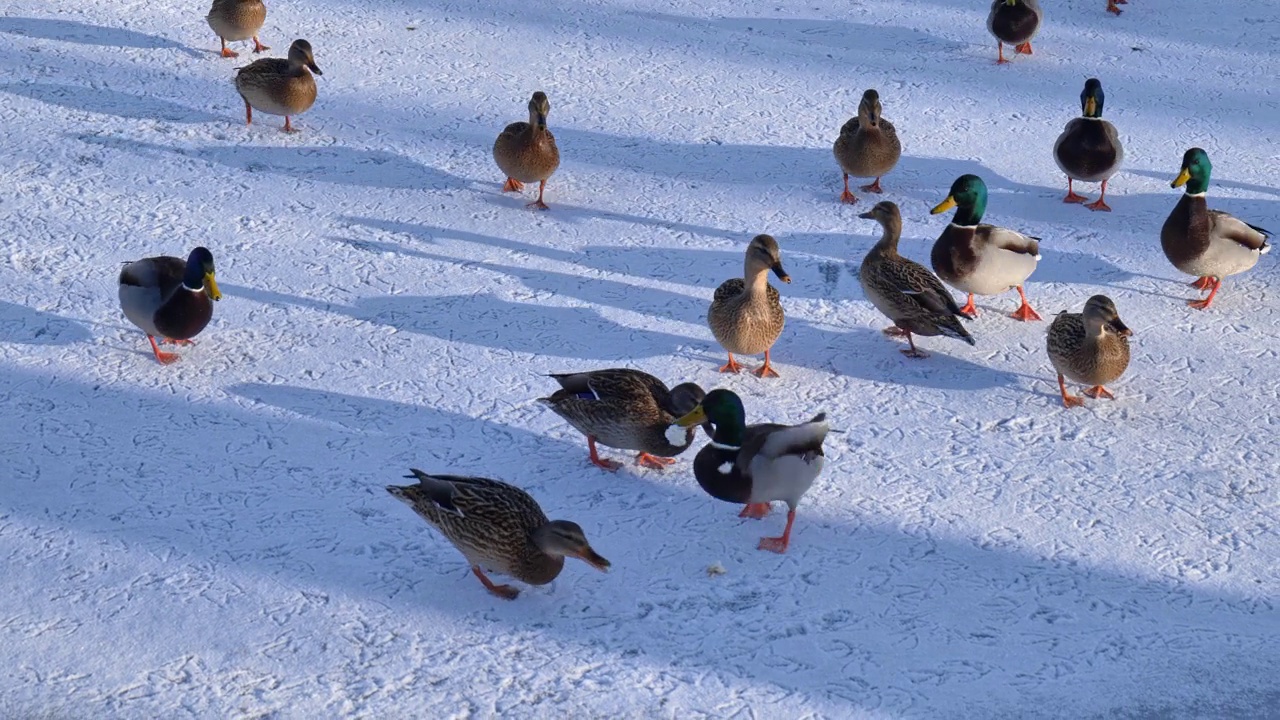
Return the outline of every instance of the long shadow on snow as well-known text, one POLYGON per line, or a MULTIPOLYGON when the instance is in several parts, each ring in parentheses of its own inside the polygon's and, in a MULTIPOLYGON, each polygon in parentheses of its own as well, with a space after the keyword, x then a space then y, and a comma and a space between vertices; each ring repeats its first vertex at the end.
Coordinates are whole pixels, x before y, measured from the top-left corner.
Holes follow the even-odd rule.
MULTIPOLYGON (((761 522, 736 520, 731 506, 704 498, 688 477, 687 457, 663 476, 663 484, 635 483, 576 463, 566 470, 561 444, 527 430, 418 405, 294 387, 247 383, 230 387, 249 407, 193 403, 183 394, 112 388, 18 371, 0 375, 0 409, 58 407, 14 438, 34 460, 9 483, 24 490, 6 497, 4 511, 34 525, 60 525, 85 537, 125 541, 132 550, 179 551, 213 574, 225 568, 272 577, 287 587, 375 602, 411 619, 418 607, 554 643, 542 652, 577 646, 666 668, 684 681, 716 675, 730 682, 762 683, 843 706, 893 713, 947 708, 957 717, 1023 715, 1030 697, 1060 711, 1066 698, 1078 698, 1082 672, 1102 708, 1187 708, 1212 698, 1210 715, 1264 717, 1277 657, 1280 619, 1271 603, 1200 583, 1135 577, 1090 559, 1046 557, 1058 549, 1008 531, 968 540, 926 527, 863 522, 854 508, 828 517, 802 512, 787 556, 754 551, 754 537, 777 531, 778 517, 761 522), (455 550, 383 491, 410 463, 434 471, 472 472, 501 477, 531 489, 551 516, 575 519, 616 568, 607 576, 573 562, 553 589, 531 591, 514 603, 487 596, 455 550), (100 447, 131 447, 149 437, 164 437, 164 455, 135 455, 125 463, 103 462, 100 447), (116 413, 128 408, 132 422, 75 423, 91 413, 116 413), (695 571, 712 559, 720 559, 730 574, 711 580, 695 571), (707 639, 716 627, 731 627, 735 640, 707 639), (1162 683, 1148 682, 1158 666, 1162 683)), ((828 473, 814 487, 815 496, 852 482, 828 473)), ((48 599, 48 612, 67 600, 48 599)), ((192 638, 194 649, 214 639, 192 638)))
POLYGON ((0 342, 8 342, 32 345, 68 345, 88 340, 92 335, 82 323, 52 313, 38 310, 22 305, 0 300, 0 342))
POLYGON ((549 355, 619 362, 636 358, 668 355, 690 342, 689 338, 620 325, 587 308, 550 306, 533 303, 510 302, 488 294, 441 296, 377 296, 360 298, 351 306, 308 299, 277 292, 224 283, 221 288, 231 295, 269 304, 307 307, 405 331, 432 336, 451 342, 459 342, 488 347, 503 353, 522 353, 541 356, 549 355))
MULTIPOLYGON (((0 91, 71 109, 137 120, 156 120, 180 123, 202 123, 220 120, 216 116, 200 110, 159 98, 85 86, 45 83, 0 83, 0 91)), ((126 144, 131 141, 113 138, 111 143, 126 144)), ((92 136, 79 137, 88 143, 92 136)))
POLYGON ((47 18, 3 17, 0 21, 0 31, 20 36, 107 47, 150 49, 176 49, 194 57, 201 57, 200 53, 185 45, 169 39, 126 29, 103 26, 73 21, 47 18))

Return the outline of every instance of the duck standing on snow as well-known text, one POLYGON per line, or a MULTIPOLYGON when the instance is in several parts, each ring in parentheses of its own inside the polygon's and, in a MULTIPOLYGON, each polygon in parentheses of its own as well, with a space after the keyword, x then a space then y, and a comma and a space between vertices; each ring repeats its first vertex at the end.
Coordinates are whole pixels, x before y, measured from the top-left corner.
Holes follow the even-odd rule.
POLYGON ((1178 270, 1200 278, 1191 285, 1201 291, 1209 290, 1209 295, 1202 300, 1188 301, 1191 307, 1201 309, 1209 307, 1221 285, 1222 278, 1247 271, 1257 263, 1261 255, 1271 251, 1267 241, 1271 232, 1244 222, 1225 212, 1208 209, 1205 197, 1209 184, 1212 167, 1206 152, 1200 148, 1193 148, 1185 152, 1180 174, 1170 185, 1175 188, 1185 185, 1185 192, 1162 226, 1161 242, 1165 255, 1178 270))
POLYGON ((1116 15, 1120 15, 1122 11, 1119 9, 1118 5, 1123 4, 1128 4, 1128 0, 1107 0, 1107 11, 1116 15))
POLYGON ((635 464, 661 470, 676 461, 672 459, 692 445, 696 428, 668 435, 675 419, 691 412, 704 397, 704 390, 694 383, 684 383, 670 389, 659 379, 641 371, 629 369, 606 369, 579 373, 551 374, 563 389, 539 400, 588 438, 590 462, 612 472, 622 465, 599 457, 596 448, 597 442, 609 447, 638 451, 635 464))
POLYGON ((860 187, 865 192, 882 193, 880 178, 895 167, 901 155, 901 145, 893 125, 882 117, 882 109, 877 90, 869 89, 864 92, 859 106, 857 117, 849 119, 842 127, 833 147, 833 153, 843 173, 844 187, 841 199, 844 203, 856 203, 858 198, 849 191, 849 177, 874 177, 875 182, 860 187))
POLYGON ((1115 127, 1102 118, 1104 95, 1100 81, 1094 77, 1086 81, 1081 97, 1082 116, 1071 120, 1057 139, 1054 146, 1054 157, 1058 167, 1068 176, 1068 193, 1063 202, 1082 203, 1087 199, 1073 192, 1073 180, 1088 182, 1101 182, 1101 194, 1097 201, 1085 205, 1088 209, 1106 211, 1112 210, 1105 202, 1105 193, 1108 181, 1119 170, 1124 158, 1123 148, 1115 127))
POLYGON ((1067 394, 1064 377, 1091 386, 1084 393, 1093 398, 1115 398, 1103 385, 1113 382, 1123 374, 1129 364, 1130 354, 1128 338, 1132 333, 1121 320, 1112 299, 1102 295, 1095 295, 1086 302, 1083 313, 1060 313, 1050 325, 1047 335, 1047 352, 1058 375, 1058 382, 1064 406, 1068 408, 1084 405, 1082 398, 1067 394))
POLYGON ((960 309, 962 314, 977 316, 974 295, 995 295, 1017 288, 1022 304, 1010 317, 1024 321, 1042 319, 1027 301, 1022 285, 1034 271, 1040 259, 1038 239, 1009 229, 980 223, 986 208, 988 195, 985 183, 975 175, 965 174, 954 182, 947 198, 931 210, 932 215, 957 207, 955 215, 933 246, 931 257, 933 269, 943 281, 968 295, 967 304, 960 309))
POLYGON ((791 282, 781 263, 780 250, 773 236, 762 234, 753 238, 746 251, 744 262, 744 277, 726 280, 716 289, 708 314, 708 324, 717 341, 729 352, 728 363, 719 368, 719 372, 740 372, 742 368, 734 359, 734 353, 749 355, 764 353, 764 365, 754 372, 758 377, 778 377, 778 373, 770 367, 770 350, 784 329, 785 317, 778 291, 767 282, 770 269, 785 283, 791 282))
POLYGON ((221 299, 216 281, 213 255, 206 247, 196 247, 186 260, 169 256, 151 257, 127 263, 120 273, 118 295, 121 308, 128 319, 146 333, 157 361, 166 365, 178 361, 179 355, 159 350, 156 337, 163 343, 186 345, 207 326, 213 315, 213 302, 221 299))
POLYGON ((789 510, 786 527, 782 536, 761 538, 758 549, 782 553, 787 550, 798 503, 820 473, 825 461, 823 442, 830 429, 822 412, 806 423, 790 426, 775 424, 746 425, 744 408, 740 398, 729 390, 717 389, 710 392, 692 412, 676 420, 678 426, 688 428, 709 422, 714 428, 712 441, 701 449, 694 460, 695 476, 700 486, 711 496, 724 501, 746 504, 739 517, 763 518, 770 510, 770 502, 779 500, 786 502, 789 510))
POLYGON ((519 589, 508 585, 496 585, 485 574, 485 570, 510 576, 531 585, 546 585, 562 572, 565 557, 580 558, 598 570, 607 571, 612 564, 592 549, 579 525, 565 520, 549 520, 535 500, 523 490, 509 484, 485 478, 450 475, 432 475, 411 468, 412 475, 405 477, 418 479, 417 485, 385 487, 389 493, 409 506, 420 516, 440 531, 466 558, 474 574, 491 593, 510 601, 519 595, 519 589))
POLYGON ((240 41, 252 38, 254 45, 253 53, 258 53, 271 49, 259 41, 257 35, 265 23, 266 8, 262 0, 213 0, 212 6, 206 18, 208 24, 221 40, 221 56, 226 58, 238 57, 238 53, 229 49, 227 45, 227 41, 240 41))
POLYGON ((1003 44, 1007 43, 1015 46, 1016 53, 1033 54, 1031 41, 1038 31, 1042 20, 1042 13, 1037 0, 992 0, 987 22, 988 30, 998 39, 998 65, 1010 62, 1003 57, 1003 44))
POLYGON ((554 136, 547 126, 547 116, 550 110, 549 101, 545 93, 538 91, 533 94, 528 104, 529 122, 512 122, 498 135, 493 147, 493 157, 498 166, 507 177, 503 187, 503 192, 523 190, 524 183, 539 182, 539 191, 537 200, 530 202, 528 206, 547 211, 548 207, 542 200, 547 180, 558 168, 560 157, 554 136))
POLYGON ((251 124, 253 108, 271 115, 281 115, 285 117, 284 132, 295 132, 289 119, 306 111, 314 104, 317 96, 317 87, 312 73, 323 75, 314 60, 312 48, 308 41, 299 38, 290 45, 287 59, 277 58, 265 58, 257 60, 239 70, 235 80, 236 88, 244 101, 246 110, 246 124, 251 124))
POLYGON ((915 347, 912 335, 936 336, 941 334, 961 339, 974 346, 975 341, 957 319, 965 316, 951 295, 936 276, 923 266, 901 256, 897 251, 903 223, 898 206, 894 202, 883 201, 858 217, 877 220, 883 228, 882 237, 866 256, 861 264, 859 278, 865 295, 872 304, 895 324, 883 331, 889 336, 905 336, 910 347, 901 351, 910 358, 923 358, 928 356, 915 347))

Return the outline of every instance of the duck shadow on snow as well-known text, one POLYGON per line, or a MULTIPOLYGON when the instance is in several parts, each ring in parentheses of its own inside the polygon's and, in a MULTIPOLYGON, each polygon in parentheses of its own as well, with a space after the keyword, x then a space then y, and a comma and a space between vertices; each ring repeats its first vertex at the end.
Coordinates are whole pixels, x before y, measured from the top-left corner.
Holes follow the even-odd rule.
MULTIPOLYGON (((33 460, 17 466, 7 513, 30 526, 59 526, 79 537, 111 538, 136 551, 171 552, 215 583, 223 568, 275 578, 283 586, 388 608, 390 615, 411 618, 425 605, 446 616, 517 632, 535 627, 546 657, 575 649, 670 668, 665 681, 755 686, 847 708, 896 714, 946 709, 969 717, 1025 714, 1028 694, 1061 702, 1077 696, 1083 671, 1104 708, 1171 714, 1202 706, 1211 716, 1265 716, 1272 701, 1278 625, 1271 604, 1201 583, 1134 577, 1095 560, 1050 560, 1012 531, 973 539, 885 522, 860 521, 854 509, 821 516, 802 503, 791 550, 784 557, 754 550, 754 537, 777 532, 778 513, 763 522, 736 519, 733 507, 702 496, 689 476, 688 457, 662 475, 662 484, 635 483, 585 466, 585 451, 523 429, 429 407, 290 386, 244 383, 227 388, 239 401, 208 405, 122 386, 105 390, 75 379, 49 379, 21 370, 0 375, 0 404, 18 408, 59 407, 56 417, 102 412, 102 392, 114 394, 113 408, 134 407, 137 423, 90 422, 88 432, 16 436, 18 453, 33 460), (530 489, 550 516, 577 521, 616 568, 606 576, 572 562, 551 588, 530 591, 513 603, 493 598, 467 573, 461 555, 383 490, 410 467, 500 477, 530 489), (100 461, 100 447, 128 447, 160 431, 167 452, 120 464, 100 461), (721 578, 700 577, 710 554, 730 570, 721 578), (732 639, 705 642, 707 627, 732 626, 732 639), (1148 683, 1151 662, 1159 665, 1164 683, 1148 683), (579 453, 578 464, 564 466, 568 452, 579 453)), ((814 488, 842 481, 827 475, 814 488)), ((295 631, 306 618, 285 619, 295 631)))
POLYGON ((26 37, 105 47, 151 49, 177 49, 193 57, 201 57, 201 53, 183 44, 161 37, 122 28, 109 27, 74 21, 47 18, 1 17, 0 22, 0 32, 26 37))
MULTIPOLYGON (((74 85, 43 83, 0 83, 0 91, 65 108, 135 120, 165 121, 179 123, 205 123, 221 119, 207 112, 152 96, 137 95, 108 89, 74 85)), ((83 141, 91 143, 93 136, 74 136, 83 141)), ((110 142, 124 145, 130 141, 112 138, 110 142)))
POLYGON ((0 300, 0 342, 7 342, 31 345, 69 345, 89 340, 92 333, 81 323, 53 313, 36 310, 29 307, 0 300))

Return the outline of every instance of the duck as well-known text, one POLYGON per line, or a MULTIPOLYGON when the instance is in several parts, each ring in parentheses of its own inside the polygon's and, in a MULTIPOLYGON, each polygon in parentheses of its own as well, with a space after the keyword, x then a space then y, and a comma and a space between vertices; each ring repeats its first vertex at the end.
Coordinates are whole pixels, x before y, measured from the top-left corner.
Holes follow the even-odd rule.
POLYGON ((653 375, 635 369, 614 368, 574 373, 551 374, 562 389, 538 400, 587 437, 590 463, 613 472, 622 466, 618 463, 598 456, 596 442, 608 447, 639 451, 634 461, 638 465, 660 470, 676 462, 675 458, 692 444, 696 429, 670 434, 674 419, 690 412, 705 396, 703 389, 694 382, 681 383, 672 388, 653 375))
POLYGON ((936 215, 956 207, 955 215, 933 246, 931 254, 932 267, 939 277, 950 286, 968 294, 968 301, 961 309, 962 314, 977 317, 974 295, 996 295, 1016 288, 1022 303, 1010 317, 1023 321, 1042 320, 1028 302, 1022 285, 1036 268, 1039 260, 1039 238, 1022 234, 1010 229, 981 223, 986 207, 988 195, 984 181, 975 174, 961 175, 952 185, 948 197, 930 211, 936 215))
POLYGON ((258 35, 265 22, 266 8, 262 0, 214 0, 205 20, 221 41, 221 57, 226 58, 234 58, 240 55, 227 47, 227 41, 240 41, 252 38, 254 45, 254 54, 271 49, 260 42, 258 35))
POLYGON ((1221 286, 1222 278, 1250 270, 1272 248, 1267 241, 1273 234, 1269 231, 1245 222, 1226 212, 1208 209, 1205 197, 1208 189, 1212 167, 1208 155, 1203 149, 1196 147, 1185 151, 1180 174, 1170 183, 1173 188, 1185 186, 1184 193, 1163 224, 1161 231, 1161 242, 1165 255, 1178 270, 1199 278, 1190 286, 1202 291, 1209 291, 1209 295, 1201 300, 1187 301, 1195 309, 1205 309, 1209 307, 1221 286))
POLYGON ((728 363, 718 369, 722 373, 739 373, 743 368, 735 361, 734 354, 753 355, 764 353, 764 365, 753 373, 759 377, 778 377, 778 373, 770 366, 770 350, 784 329, 785 317, 778 291, 768 283, 768 272, 772 271, 782 282, 790 284, 791 280, 782 265, 778 243, 771 235, 761 234, 753 238, 745 253, 743 278, 732 278, 723 282, 715 291, 708 313, 708 324, 715 338, 729 354, 728 363))
POLYGON ((506 177, 502 192, 522 192, 525 183, 539 182, 538 199, 526 205, 541 210, 549 209, 543 200, 546 182, 559 166, 560 156, 555 138, 546 125, 551 103, 543 91, 536 91, 528 102, 529 122, 515 122, 508 124, 496 139, 493 148, 493 158, 506 177))
POLYGON ((1128 4, 1128 0, 1107 0, 1107 4, 1106 11, 1115 15, 1119 16, 1122 12, 1118 6, 1122 4, 1128 4))
POLYGON ((486 571, 506 575, 530 585, 538 586, 548 584, 561 574, 566 556, 576 558, 605 573, 612 564, 592 548, 579 524, 565 520, 549 520, 535 499, 522 489, 504 482, 482 477, 427 473, 411 467, 409 478, 418 481, 413 485, 388 485, 386 490, 438 530, 467 560, 473 573, 490 593, 507 600, 515 600, 521 591, 512 585, 496 584, 486 575, 486 571))
POLYGON ((1130 361, 1129 338, 1133 333, 1121 320, 1114 302, 1106 295, 1094 295, 1087 300, 1082 313, 1059 313, 1048 328, 1046 344, 1049 357, 1056 371, 1063 404, 1067 408, 1082 406, 1084 402, 1082 398, 1068 394, 1064 379, 1092 386, 1084 393, 1093 398, 1115 398, 1105 386, 1122 376, 1130 361))
POLYGON ((255 108, 264 113, 285 116, 283 131, 295 132, 289 117, 299 115, 311 108, 317 98, 317 87, 313 75, 324 75, 315 62, 311 45, 306 39, 297 39, 290 46, 287 59, 277 58, 263 58, 239 69, 235 81, 236 87, 245 104, 247 125, 252 123, 252 112, 255 108))
POLYGON ((786 501, 788 508, 787 522, 782 536, 761 538, 758 549, 781 553, 787 551, 799 501, 822 471, 825 461, 823 444, 829 429, 825 413, 820 413, 807 422, 792 426, 773 424, 746 425, 744 407, 740 397, 727 389, 712 389, 690 413, 676 420, 676 426, 688 428, 709 423, 713 427, 712 440, 699 451, 694 460, 695 478, 704 491, 716 499, 746 505, 738 516, 762 519, 769 513, 773 501, 786 501))
POLYGON ((843 173, 844 188, 840 201, 850 204, 857 203, 857 197, 849 191, 849 177, 875 177, 874 183, 860 186, 864 192, 883 193, 879 180, 895 167, 901 156, 901 145, 893 124, 882 118, 882 108, 877 89, 868 89, 864 93, 860 102, 857 116, 848 120, 842 127, 833 147, 834 156, 843 173))
POLYGON ((165 365, 179 361, 178 354, 160 351, 156 338, 162 343, 188 345, 210 322, 213 312, 213 302, 222 299, 216 280, 214 258, 208 249, 202 246, 193 249, 186 260, 170 256, 155 256, 125 263, 118 278, 118 295, 120 306, 127 319, 145 332, 157 361, 165 365))
POLYGON ((977 343, 959 321, 960 316, 968 319, 940 280, 925 267, 900 255, 898 249, 902 226, 902 220, 899 207, 891 201, 880 201, 868 212, 860 214, 860 218, 878 221, 882 227, 882 237, 864 258, 860 267, 859 278, 865 295, 872 304, 895 324, 883 331, 887 335, 907 338, 909 349, 900 350, 910 358, 924 358, 928 355, 915 347, 913 334, 927 336, 945 335, 963 340, 971 345, 977 343))
POLYGON ((998 56, 997 65, 1011 62, 1003 57, 1003 44, 1007 43, 1015 46, 1015 52, 1022 54, 1033 54, 1031 41, 1038 32, 1043 15, 1037 0, 992 0, 987 22, 988 29, 998 42, 998 56))
POLYGON ((1095 211, 1112 211, 1105 201, 1105 193, 1109 179, 1119 170, 1124 158, 1124 150, 1115 127, 1101 117, 1105 98, 1100 80, 1091 77, 1086 82, 1080 97, 1083 116, 1070 120, 1054 144, 1054 161, 1068 178, 1068 193, 1063 201, 1067 203, 1084 203, 1087 198, 1073 192, 1073 181, 1101 182, 1101 191, 1099 199, 1084 206, 1095 211))

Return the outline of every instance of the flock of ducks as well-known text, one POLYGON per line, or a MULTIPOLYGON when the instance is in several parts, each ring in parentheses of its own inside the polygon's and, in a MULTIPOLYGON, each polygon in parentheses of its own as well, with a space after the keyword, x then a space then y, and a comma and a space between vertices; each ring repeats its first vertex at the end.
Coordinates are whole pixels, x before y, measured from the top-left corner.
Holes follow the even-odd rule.
MULTIPOLYGON (((621 463, 601 457, 597 445, 636 452, 635 464, 662 470, 694 443, 699 426, 710 438, 692 461, 696 481, 712 497, 744 506, 739 517, 764 518, 775 500, 788 504, 787 522, 782 536, 762 538, 759 549, 786 552, 799 501, 822 471, 828 426, 824 413, 798 425, 748 424, 742 400, 733 392, 686 382, 671 388, 654 376, 630 368, 551 375, 560 388, 540 401, 586 437, 590 462, 604 470, 617 470, 621 463)), ((1021 304, 1010 316, 1021 321, 1040 321, 1023 288, 1040 261, 1040 238, 982 222, 989 197, 982 178, 968 173, 957 178, 932 213, 955 212, 931 249, 931 269, 898 254, 903 221, 897 204, 883 200, 858 217, 879 222, 883 234, 862 261, 858 277, 867 299, 893 323, 884 333, 906 339, 905 356, 923 358, 914 336, 944 336, 977 343, 961 321, 976 318, 975 298, 1017 290, 1021 304), (947 286, 968 295, 962 307, 947 286)), ((560 574, 566 557, 576 557, 603 571, 611 564, 592 549, 579 525, 548 519, 534 499, 515 486, 487 478, 429 474, 413 469, 413 485, 386 488, 455 544, 489 592, 507 599, 517 597, 517 588, 493 583, 484 571, 498 572, 538 586, 560 574)), ((1189 305, 1207 309, 1225 277, 1249 270, 1268 249, 1267 232, 1205 204, 1212 166, 1203 148, 1188 149, 1172 186, 1186 189, 1160 229, 1161 244, 1172 265, 1197 279, 1193 286, 1209 295, 1189 305)), ((157 361, 166 365, 179 359, 156 344, 188 344, 210 321, 219 294, 212 252, 197 246, 186 259, 155 256, 126 264, 119 275, 119 301, 125 316, 146 334, 157 361)), ((727 279, 714 291, 706 323, 729 357, 719 372, 741 372, 736 356, 764 355, 757 377, 778 377, 769 356, 786 323, 779 291, 769 283, 769 273, 789 284, 777 239, 762 233, 747 245, 742 277, 727 279)), ((1129 367, 1129 332, 1111 298, 1090 296, 1080 313, 1059 313, 1048 328, 1046 346, 1066 408, 1084 404, 1066 390, 1066 379, 1088 386, 1087 396, 1113 398, 1107 387, 1129 367)), ((1073 182, 1101 182, 1103 192, 1087 208, 1106 212, 1105 187, 1125 156, 1116 128, 1101 118, 1105 97, 1099 80, 1088 79, 1080 96, 1081 116, 1070 121, 1053 146, 1054 159, 1069 181, 1065 202, 1082 203, 1073 182)), ((901 158, 901 143, 893 124, 885 119, 878 92, 866 90, 855 117, 843 124, 832 150, 845 182, 840 201, 856 204, 848 177, 875 178, 861 190, 874 194, 901 158)), ((546 120, 551 108, 546 94, 535 91, 528 103, 529 121, 507 124, 492 146, 493 159, 506 178, 502 190, 520 192, 526 183, 539 182, 538 198, 528 205, 546 211, 545 185, 560 164, 559 152, 546 120)), ((285 59, 260 59, 238 71, 236 81, 250 123, 253 109, 290 119, 314 104, 316 66, 309 43, 297 39, 285 59)), ((267 14, 261 0, 214 0, 207 22, 222 40, 222 56, 235 57, 226 42, 253 39, 255 53, 268 49, 256 37, 267 14)), ((1005 42, 1026 54, 1043 16, 1035 0, 993 0, 987 26, 1000 42, 999 63, 1005 42)), ((1118 14, 1119 0, 1108 0, 1108 10, 1118 14)))

